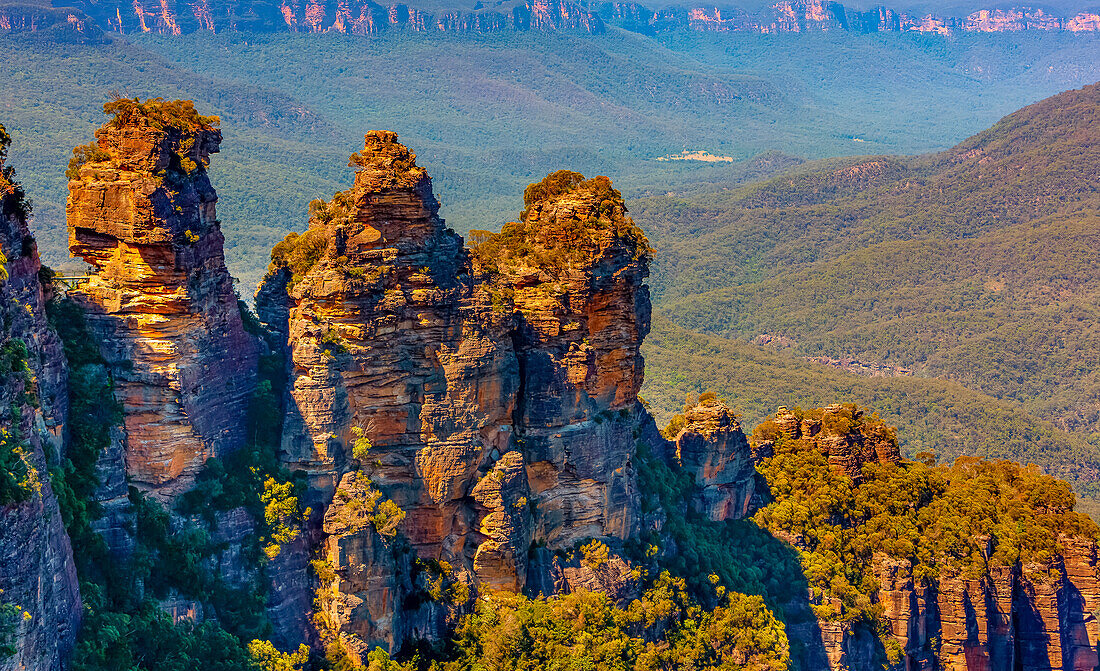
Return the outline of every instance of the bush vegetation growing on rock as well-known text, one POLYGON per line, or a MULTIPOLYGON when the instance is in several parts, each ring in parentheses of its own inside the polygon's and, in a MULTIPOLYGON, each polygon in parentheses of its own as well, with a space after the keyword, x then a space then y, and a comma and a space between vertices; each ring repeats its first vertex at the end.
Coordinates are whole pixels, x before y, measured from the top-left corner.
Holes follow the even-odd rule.
POLYGON ((274 455, 279 436, 277 417, 282 368, 269 361, 261 365, 264 377, 249 409, 250 445, 222 462, 211 458, 197 479, 194 489, 179 498, 176 516, 131 486, 128 504, 134 520, 134 549, 127 560, 112 556, 91 523, 104 512, 94 496, 99 484, 95 462, 110 442, 110 429, 121 420, 121 408, 113 401, 112 379, 86 326, 80 307, 61 296, 47 306, 51 322, 61 337, 70 371, 70 446, 64 461, 51 466, 51 479, 73 547, 86 612, 72 661, 74 671, 190 669, 199 667, 228 671, 285 670, 297 664, 301 650, 286 657, 273 656, 267 638, 270 628, 263 610, 266 600, 261 556, 293 538, 303 511, 298 511, 297 486, 274 455), (216 512, 244 506, 259 527, 245 550, 254 577, 243 584, 231 584, 217 572, 212 558, 223 549, 212 540, 210 529, 216 512), (173 595, 197 601, 211 619, 198 623, 185 619, 175 624, 158 602, 173 595))
POLYGON ((147 126, 161 130, 172 129, 187 132, 216 129, 220 124, 219 117, 211 115, 207 116, 199 114, 191 100, 167 100, 157 97, 142 101, 136 97, 132 99, 119 96, 103 105, 104 114, 115 115, 109 123, 116 128, 127 126, 147 126))
POLYGON ((505 223, 499 234, 476 230, 470 241, 472 251, 487 268, 498 268, 500 264, 513 265, 520 264, 549 269, 560 269, 599 252, 608 242, 617 241, 629 249, 634 259, 649 259, 652 253, 648 240, 628 215, 620 192, 612 187, 611 179, 602 176, 586 179, 578 173, 562 170, 550 174, 540 182, 529 185, 524 192, 525 209, 519 222, 505 223), (542 205, 568 198, 576 199, 576 210, 569 216, 560 212, 539 216, 542 205))

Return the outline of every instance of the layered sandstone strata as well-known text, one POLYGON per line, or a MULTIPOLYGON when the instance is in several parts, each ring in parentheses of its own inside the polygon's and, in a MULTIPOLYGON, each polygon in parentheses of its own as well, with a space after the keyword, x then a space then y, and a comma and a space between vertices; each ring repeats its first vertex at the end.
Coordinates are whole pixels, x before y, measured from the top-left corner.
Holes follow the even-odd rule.
POLYGON ((256 382, 257 347, 254 338, 244 331, 232 280, 223 262, 223 238, 215 210, 217 197, 205 170, 211 153, 217 152, 222 138, 212 119, 199 116, 188 103, 120 101, 115 105, 116 117, 96 132, 96 146, 85 151, 85 160, 69 183, 67 211, 71 253, 92 265, 92 274, 68 295, 81 305, 116 385, 114 393, 123 406, 126 474, 131 482, 169 497, 184 490, 207 458, 232 452, 246 442, 244 417, 256 382))
MULTIPOLYGON (((427 174, 392 132, 368 133, 364 150, 351 158, 356 171, 354 186, 326 203, 314 201, 309 231, 286 240, 273 251, 273 268, 257 295, 257 311, 275 333, 286 333, 289 385, 281 456, 292 467, 309 475, 311 506, 324 512, 350 471, 367 466, 376 487, 406 512, 401 535, 421 556, 448 561, 461 571, 473 572, 479 544, 486 542, 480 519, 492 511, 472 498, 474 486, 510 448, 518 371, 510 337, 511 311, 494 309, 489 291, 472 277, 460 237, 443 225, 427 174), (372 443, 366 465, 352 451, 358 434, 372 443)), ((323 528, 312 530, 341 579, 333 583, 343 596, 331 600, 335 605, 359 599, 371 625, 363 627, 336 613, 329 623, 341 634, 369 644, 401 642, 394 589, 377 590, 353 577, 378 572, 375 558, 383 543, 368 530, 350 532, 331 523, 327 512, 323 528)), ((421 637, 440 635, 426 628, 421 637)))
POLYGON ((712 521, 738 519, 748 515, 755 492, 755 465, 748 442, 734 413, 720 400, 709 400, 698 404, 685 412, 684 417, 686 424, 675 438, 676 458, 681 468, 693 477, 697 488, 693 502, 695 509, 712 521))
POLYGON ((0 244, 4 272, 0 278, 0 356, 0 457, 5 481, 0 502, 0 631, 6 632, 2 643, 12 646, 13 654, 0 657, 0 669, 54 670, 62 668, 74 643, 81 613, 77 579, 70 545, 47 470, 58 465, 67 413, 67 374, 62 345, 46 319, 44 290, 40 280, 40 263, 36 243, 28 228, 24 197, 11 169, 4 165, 9 138, 0 125, 0 244))
POLYGON ((632 468, 633 432, 642 412, 636 398, 644 377, 640 346, 650 327, 650 299, 647 285, 649 248, 646 239, 628 218, 621 196, 605 177, 585 180, 578 174, 562 171, 531 187, 525 195, 526 209, 521 221, 506 225, 497 238, 478 247, 481 264, 490 266, 496 286, 515 304, 517 322, 514 340, 522 374, 516 423, 520 427, 532 488, 540 505, 535 536, 554 547, 601 535, 627 538, 637 527, 637 488, 632 468))

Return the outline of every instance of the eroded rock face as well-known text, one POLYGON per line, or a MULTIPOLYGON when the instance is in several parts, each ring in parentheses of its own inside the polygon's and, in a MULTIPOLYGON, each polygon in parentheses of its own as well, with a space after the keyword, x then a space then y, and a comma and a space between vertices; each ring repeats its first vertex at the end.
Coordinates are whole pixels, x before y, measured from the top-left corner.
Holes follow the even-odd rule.
MULTIPOLYGON (((566 268, 530 259, 497 265, 474 258, 441 219, 428 176, 393 133, 373 130, 350 162, 356 170, 354 187, 312 207, 309 231, 289 238, 273 250, 273 266, 257 295, 257 312, 273 332, 285 335, 290 376, 282 451, 289 468, 308 473, 314 510, 331 510, 352 473, 367 469, 372 486, 406 512, 400 536, 420 558, 449 566, 449 579, 483 589, 540 590, 547 584, 568 585, 547 577, 552 565, 530 561, 529 547, 565 548, 590 537, 625 538, 636 528, 638 503, 632 460, 643 364, 638 349, 650 322, 644 251, 609 229, 566 268), (370 440, 369 457, 355 456, 358 435, 370 440)), ((368 644, 399 645, 410 637, 439 638, 444 621, 439 609, 399 613, 397 607, 413 582, 383 583, 385 559, 373 531, 344 529, 326 511, 311 531, 334 572, 328 636, 340 639, 354 656, 368 644)), ((610 182, 603 190, 582 189, 541 199, 524 213, 529 233, 552 229, 564 220, 593 216, 609 194, 610 182)), ((624 224, 621 198, 602 214, 624 224)), ((546 238, 539 243, 545 249, 568 242, 546 238)))
POLYGON ((676 459, 681 467, 694 477, 697 488, 693 503, 697 510, 713 521, 738 519, 748 515, 755 490, 755 463, 747 440, 736 417, 723 402, 715 400, 705 403, 699 403, 685 413, 686 425, 675 438, 676 459))
POLYGON ((81 615, 77 578, 70 545, 47 472, 61 452, 67 409, 67 374, 61 342, 46 320, 44 291, 39 279, 40 264, 37 246, 28 229, 21 191, 10 169, 3 166, 9 139, 0 125, 0 250, 4 254, 6 275, 0 283, 0 353, 5 371, 0 376, 0 424, 3 428, 0 445, 3 456, 19 460, 5 466, 19 481, 19 492, 9 491, 0 503, 0 615, 12 629, 8 643, 15 653, 0 660, 0 669, 54 670, 63 666, 74 643, 81 615), (47 451, 55 455, 52 464, 47 461, 47 451))
POLYGON ((92 265, 93 274, 69 295, 85 309, 87 322, 111 371, 124 414, 126 474, 132 483, 168 498, 185 490, 208 457, 228 454, 243 444, 247 406, 256 385, 257 346, 254 339, 244 331, 230 276, 223 261, 223 239, 214 209, 217 197, 205 170, 211 153, 218 151, 221 133, 198 115, 167 122, 132 113, 120 116, 96 132, 98 150, 70 182, 67 209, 71 253, 92 265))

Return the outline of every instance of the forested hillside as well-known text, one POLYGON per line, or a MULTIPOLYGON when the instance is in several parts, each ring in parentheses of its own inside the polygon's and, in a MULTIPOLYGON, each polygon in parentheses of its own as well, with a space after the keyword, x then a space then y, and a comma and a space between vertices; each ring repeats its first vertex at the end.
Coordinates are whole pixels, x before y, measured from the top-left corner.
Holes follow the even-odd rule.
POLYGON ((689 198, 659 197, 640 202, 633 214, 660 250, 654 282, 655 301, 670 319, 683 326, 733 338, 781 343, 794 356, 821 356, 911 368, 917 375, 951 379, 991 396, 1015 401, 1031 414, 1100 444, 1100 331, 1097 326, 1100 251, 1100 86, 1064 93, 1022 110, 946 152, 914 158, 872 157, 823 163, 730 192, 689 198))
POLYGON ((0 109, 15 140, 13 157, 25 170, 28 192, 36 204, 35 224, 47 262, 57 267, 66 259, 63 211, 69 151, 90 134, 113 90, 133 96, 188 97, 222 119, 226 142, 219 159, 226 168, 215 176, 227 238, 227 261, 247 298, 266 267, 269 247, 305 222, 308 201, 340 189, 345 150, 372 128, 393 128, 427 161, 448 222, 460 231, 496 228, 522 206, 515 194, 550 171, 563 168, 612 176, 628 197, 730 187, 790 166, 795 157, 814 158, 872 152, 921 152, 946 147, 1014 109, 1052 93, 1100 78, 1097 37, 1062 35, 960 35, 950 40, 913 35, 722 35, 674 32, 652 37, 616 31, 603 35, 538 34, 507 35, 395 34, 383 36, 229 34, 113 37, 103 44, 60 44, 30 36, 0 36, 0 109), (699 149, 733 162, 655 159, 699 149))
POLYGON ((822 405, 833 399, 845 399, 876 409, 888 422, 900 428, 898 436, 903 452, 909 455, 933 451, 940 461, 948 463, 963 455, 1039 464, 1048 472, 1072 483, 1081 497, 1081 508, 1091 513, 1100 512, 1100 450, 1078 434, 1065 432, 1038 418, 1010 400, 1001 400, 949 380, 915 377, 867 377, 741 341, 692 332, 675 325, 665 314, 657 313, 643 349, 646 360, 646 381, 641 394, 661 424, 668 420, 689 401, 705 391, 719 392, 741 416, 745 427, 755 427, 779 405, 810 407, 822 405))

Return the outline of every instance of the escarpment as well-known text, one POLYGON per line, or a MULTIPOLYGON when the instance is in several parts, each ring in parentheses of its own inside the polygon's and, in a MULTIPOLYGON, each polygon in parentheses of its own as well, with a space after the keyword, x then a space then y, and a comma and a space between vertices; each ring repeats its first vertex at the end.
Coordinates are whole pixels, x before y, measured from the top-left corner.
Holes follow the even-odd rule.
POLYGON ((108 106, 116 117, 96 132, 96 143, 83 148, 71 167, 67 211, 71 253, 92 265, 92 273, 68 295, 80 304, 115 383, 115 395, 123 407, 125 466, 128 481, 167 497, 184 492, 207 458, 229 454, 243 445, 248 402, 256 386, 257 345, 244 331, 233 285, 223 259, 223 239, 215 209, 217 197, 205 170, 211 153, 218 152, 221 137, 216 118, 201 117, 189 103, 121 100, 108 106))
POLYGON ((37 245, 27 226, 28 204, 11 168, 4 165, 10 138, 0 125, 0 275, 0 485, 0 669, 61 669, 74 645, 82 611, 70 541, 65 530, 50 474, 62 458, 67 412, 67 376, 61 342, 48 324, 37 245))
POLYGON ((981 669, 1095 669, 1098 664, 1096 649, 1100 633, 1094 614, 1099 602, 1097 546, 1100 530, 1090 518, 1072 511, 1074 500, 1068 485, 1040 473, 1035 467, 961 457, 952 467, 901 460, 891 428, 847 403, 808 411, 783 407, 754 430, 753 445, 772 498, 755 516, 755 522, 799 549, 807 580, 815 626, 797 625, 803 636, 817 628, 819 660, 834 669, 860 668, 981 669), (887 636, 871 635, 879 625, 887 636))

